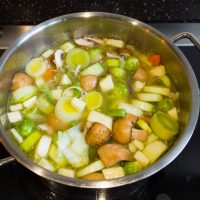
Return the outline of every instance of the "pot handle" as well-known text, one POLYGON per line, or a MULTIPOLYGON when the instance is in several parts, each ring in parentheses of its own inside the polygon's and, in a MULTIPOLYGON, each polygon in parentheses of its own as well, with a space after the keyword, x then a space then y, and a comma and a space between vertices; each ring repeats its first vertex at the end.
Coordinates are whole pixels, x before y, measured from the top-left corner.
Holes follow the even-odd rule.
POLYGON ((15 161, 15 158, 11 156, 1 159, 0 160, 0 167, 1 167, 14 161, 15 161))
POLYGON ((181 39, 185 39, 185 38, 190 40, 199 50, 200 48, 200 42, 192 33, 186 32, 182 32, 184 33, 179 33, 179 34, 172 37, 169 39, 173 42, 175 42, 181 39))

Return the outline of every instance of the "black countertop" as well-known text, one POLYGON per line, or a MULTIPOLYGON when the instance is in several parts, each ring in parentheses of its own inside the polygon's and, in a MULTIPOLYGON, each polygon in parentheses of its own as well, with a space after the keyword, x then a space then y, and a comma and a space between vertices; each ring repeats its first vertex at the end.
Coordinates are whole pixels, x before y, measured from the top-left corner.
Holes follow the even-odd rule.
POLYGON ((88 11, 98 11, 111 12, 120 14, 132 17, 145 22, 200 22, 200 1, 198 0, 134 0, 55 0, 14 0, 16 1, 8 0, 0 0, 0 25, 34 25, 54 17, 70 13, 88 11))

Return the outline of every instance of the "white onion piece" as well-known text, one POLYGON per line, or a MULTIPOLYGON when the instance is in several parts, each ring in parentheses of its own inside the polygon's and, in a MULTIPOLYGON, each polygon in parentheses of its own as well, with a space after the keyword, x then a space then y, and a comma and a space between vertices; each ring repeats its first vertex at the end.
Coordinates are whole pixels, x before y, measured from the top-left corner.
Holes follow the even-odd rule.
POLYGON ((65 53, 61 50, 57 50, 54 55, 55 57, 55 63, 58 68, 62 67, 64 63, 63 58, 63 54, 65 53))

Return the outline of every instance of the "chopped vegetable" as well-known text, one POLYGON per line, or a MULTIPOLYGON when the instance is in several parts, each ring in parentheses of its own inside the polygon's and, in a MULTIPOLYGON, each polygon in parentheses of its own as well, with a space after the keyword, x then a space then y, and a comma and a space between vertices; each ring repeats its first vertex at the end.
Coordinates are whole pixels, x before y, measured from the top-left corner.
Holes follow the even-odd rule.
POLYGON ((134 155, 134 157, 138 162, 142 164, 143 167, 145 167, 149 164, 150 160, 143 152, 139 151, 137 151, 134 155))
POLYGON ((125 96, 129 94, 129 91, 126 84, 122 81, 118 81, 120 82, 116 82, 115 85, 114 90, 114 94, 117 96, 125 96))
POLYGON ((170 78, 166 75, 164 75, 160 77, 160 79, 165 86, 169 88, 171 87, 171 83, 170 78))
POLYGON ((34 78, 36 78, 40 77, 45 74, 46 71, 49 65, 49 63, 44 58, 40 57, 36 58, 35 58, 30 61, 26 66, 25 70, 27 74, 34 78))
POLYGON ((11 112, 7 113, 7 116, 10 123, 15 123, 22 120, 23 117, 22 116, 20 112, 18 111, 13 111, 15 112, 11 112))
POLYGON ((86 104, 83 100, 79 99, 80 98, 73 97, 71 101, 71 105, 77 110, 80 112, 82 112, 85 108, 86 104))
POLYGON ((102 96, 99 92, 93 91, 94 92, 90 92, 85 96, 84 100, 88 109, 90 110, 94 110, 99 108, 100 107, 101 107, 103 101, 102 96))
POLYGON ((75 171, 71 169, 61 168, 58 170, 58 174, 62 175, 72 178, 76 177, 75 176, 75 171))
POLYGON ((132 88, 133 88, 133 92, 140 92, 143 88, 145 86, 145 82, 137 81, 138 80, 134 81, 132 88))
POLYGON ((82 38, 77 38, 79 39, 74 39, 75 43, 81 46, 92 47, 94 46, 94 42, 90 41, 87 40, 82 38))
POLYGON ((31 119, 24 119, 23 121, 19 122, 19 125, 18 123, 17 127, 19 131, 21 136, 26 137, 30 134, 31 134, 31 133, 36 127, 36 126, 35 122, 31 119))
POLYGON ((93 75, 98 77, 103 74, 104 70, 104 69, 100 63, 96 63, 92 65, 83 70, 80 74, 83 76, 89 75, 93 75))
POLYGON ((122 177, 125 175, 123 168, 119 166, 114 166, 116 167, 107 168, 102 170, 103 176, 104 174, 105 179, 112 179, 122 177))
POLYGON ((42 56, 45 58, 48 58, 54 54, 54 50, 52 49, 47 49, 43 54, 42 52, 42 56))
POLYGON ((108 58, 106 61, 106 65, 109 67, 120 67, 120 63, 119 59, 115 58, 108 58))
POLYGON ((43 157, 45 157, 48 153, 50 145, 51 145, 52 137, 45 135, 43 135, 40 139, 40 140, 36 148, 36 152, 38 156, 43 157))
POLYGON ((140 117, 144 114, 143 113, 140 109, 135 106, 134 105, 123 102, 120 102, 118 106, 118 108, 123 109, 125 109, 127 113, 140 117))
POLYGON ((160 110, 166 112, 174 107, 174 104, 172 99, 170 98, 166 98, 162 100, 158 105, 158 110, 160 110))
POLYGON ((124 117, 126 114, 126 110, 124 109, 112 109, 108 110, 108 115, 112 117, 124 117))
POLYGON ((149 62, 153 65, 159 65, 160 64, 161 56, 159 54, 155 54, 148 57, 149 62))
POLYGON ((165 73, 165 68, 162 64, 161 66, 152 67, 149 72, 152 76, 159 76, 157 77, 165 75, 166 71, 165 73))
POLYGON ((145 130, 149 133, 153 132, 152 131, 151 127, 150 127, 144 120, 140 119, 137 121, 137 125, 144 130, 145 130))
POLYGON ((71 105, 71 101, 63 96, 64 97, 62 97, 58 100, 56 105, 55 108, 55 114, 57 118, 64 122, 68 122, 74 120, 76 120, 80 118, 80 114, 82 114, 78 111, 72 106, 71 105))
POLYGON ((62 95, 62 89, 54 89, 56 90, 51 90, 52 97, 56 100, 58 100, 62 95))
POLYGON ((145 82, 147 80, 148 76, 146 72, 143 68, 140 67, 138 68, 137 69, 134 75, 133 74, 133 79, 139 81, 145 82))
POLYGON ((137 58, 133 57, 129 56, 131 57, 127 57, 126 59, 125 68, 130 71, 135 72, 137 69, 139 65, 139 62, 137 58))
POLYGON ((65 167, 67 165, 67 161, 66 159, 61 152, 60 153, 56 145, 55 144, 51 144, 48 152, 49 157, 60 167, 65 167))
POLYGON ((167 96, 169 96, 170 92, 170 89, 165 87, 159 86, 155 86, 151 85, 153 86, 144 86, 143 91, 145 92, 159 94, 167 96))
POLYGON ((49 114, 53 112, 54 108, 54 107, 55 106, 50 103, 49 102, 45 96, 41 96, 38 100, 38 101, 37 105, 39 110, 43 113, 45 114, 49 114))
POLYGON ((145 147, 143 151, 144 154, 149 158, 151 163, 155 162, 167 149, 167 145, 163 142, 160 140, 156 140, 158 141, 155 141, 145 146, 145 147))
POLYGON ((112 78, 112 76, 111 75, 107 75, 106 77, 99 81, 99 85, 101 89, 103 92, 107 92, 114 89, 114 84, 112 78))
POLYGON ((93 48, 89 50, 89 54, 91 63, 96 63, 100 61, 103 57, 103 50, 100 48, 93 48))
POLYGON ((23 138, 22 137, 19 133, 15 128, 13 128, 10 130, 12 134, 16 141, 20 144, 23 142, 23 138))
POLYGON ((148 134, 146 130, 141 130, 133 128, 132 130, 131 137, 133 139, 135 139, 139 140, 143 142, 147 140, 147 136, 148 134))
POLYGON ((150 123, 150 125, 154 133, 162 139, 165 140, 169 140, 173 138, 178 132, 179 127, 178 124, 175 119, 163 112, 159 111, 152 116, 150 123))
POLYGON ((46 169, 50 171, 55 172, 56 170, 55 166, 47 159, 43 158, 38 162, 39 165, 46 169))
POLYGON ((60 49, 67 53, 69 50, 74 48, 75 46, 72 42, 68 41, 66 43, 62 44, 60 48, 62 48, 60 49))
POLYGON ((136 146, 134 144, 134 140, 133 140, 128 144, 128 148, 131 153, 135 153, 137 150, 136 146))
POLYGON ((21 149, 26 152, 30 152, 30 151, 33 147, 40 139, 42 135, 39 131, 35 131, 31 133, 20 145, 21 149))
POLYGON ((77 171, 77 177, 82 177, 88 174, 101 170, 104 168, 104 165, 101 160, 98 160, 85 167, 77 171))
POLYGON ((14 102, 17 103, 23 102, 27 100, 33 96, 37 94, 37 88, 34 86, 26 86, 19 88, 12 93, 12 97, 14 102))
POLYGON ((147 112, 153 112, 154 110, 154 105, 150 103, 145 102, 137 100, 136 101, 135 99, 131 101, 131 103, 140 109, 147 112))
POLYGON ((142 168, 141 164, 137 161, 133 161, 131 162, 126 162, 123 167, 125 174, 126 175, 128 175, 136 173, 142 169, 142 168))
POLYGON ((124 78, 126 75, 126 73, 124 69, 117 67, 112 67, 110 70, 110 72, 114 77, 119 78, 124 78))
POLYGON ((10 105, 10 111, 18 111, 23 109, 23 108, 22 104, 16 104, 14 105, 10 105))
POLYGON ((158 136, 153 133, 152 132, 149 136, 148 134, 147 140, 147 144, 151 143, 157 140, 158 138, 159 140, 158 136))
POLYGON ((68 74, 63 74, 61 78, 60 85, 71 85, 72 83, 70 79, 67 75, 68 74))
POLYGON ((162 95, 158 94, 150 93, 139 93, 135 96, 140 100, 142 101, 153 102, 159 102, 163 99, 162 95))
POLYGON ((112 130, 112 126, 113 120, 112 118, 106 115, 105 115, 102 113, 95 111, 91 111, 89 115, 88 116, 87 121, 93 122, 97 122, 104 125, 105 126, 109 129, 112 130))
POLYGON ((23 102, 23 106, 26 108, 29 108, 33 106, 37 103, 37 96, 34 96, 29 99, 23 102))
POLYGON ((90 61, 89 55, 88 52, 80 48, 73 48, 68 51, 67 58, 66 57, 67 66, 70 68, 75 69, 77 65, 81 65, 81 69, 83 69, 87 67, 90 61))
POLYGON ((178 113, 176 107, 174 107, 167 111, 168 114, 176 120, 178 120, 178 113))
POLYGON ((137 149, 142 150, 144 149, 144 143, 139 140, 135 139, 134 141, 133 139, 133 143, 137 149))
POLYGON ((103 175, 103 174, 97 172, 93 172, 93 173, 88 174, 82 177, 82 179, 87 180, 104 180, 105 179, 103 175))

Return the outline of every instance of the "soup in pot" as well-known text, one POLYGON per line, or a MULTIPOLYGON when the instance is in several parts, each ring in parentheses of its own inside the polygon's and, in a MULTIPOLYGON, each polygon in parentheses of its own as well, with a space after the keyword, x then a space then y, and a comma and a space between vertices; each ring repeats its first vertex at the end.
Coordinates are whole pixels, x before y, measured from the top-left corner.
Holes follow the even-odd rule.
POLYGON ((133 174, 153 164, 168 150, 179 132, 178 111, 178 94, 162 62, 162 57, 156 52, 141 53, 132 46, 121 40, 106 38, 102 39, 86 37, 67 41, 53 46, 28 62, 23 71, 17 72, 12 79, 11 92, 8 104, 7 116, 9 121, 10 132, 22 151, 31 159, 39 165, 51 171, 68 177, 95 180, 111 179, 133 174))

